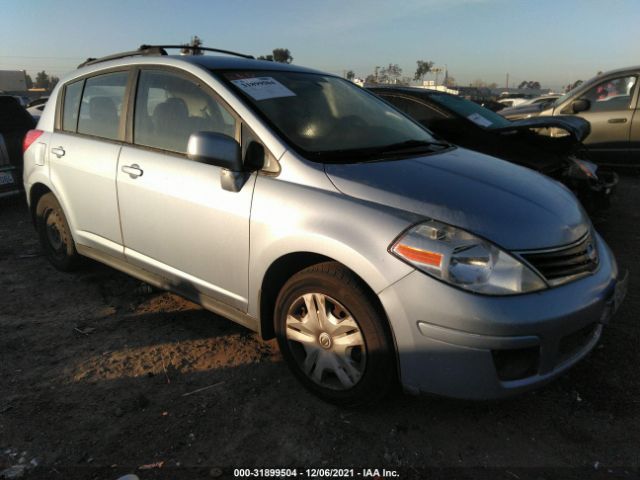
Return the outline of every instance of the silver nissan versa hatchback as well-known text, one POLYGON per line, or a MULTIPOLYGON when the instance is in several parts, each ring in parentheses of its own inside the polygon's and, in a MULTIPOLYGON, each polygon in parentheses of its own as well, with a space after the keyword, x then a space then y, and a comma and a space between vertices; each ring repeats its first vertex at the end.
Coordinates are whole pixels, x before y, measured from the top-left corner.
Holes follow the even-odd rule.
POLYGON ((138 50, 87 62, 59 82, 38 124, 25 138, 24 180, 28 201, 43 249, 54 267, 66 271, 77 266, 80 255, 92 258, 160 288, 174 291, 269 338, 277 337, 284 359, 305 387, 328 401, 350 405, 378 398, 398 381, 410 393, 426 392, 468 399, 496 398, 534 388, 558 376, 590 352, 624 296, 626 286, 612 254, 573 195, 560 184, 530 170, 445 143, 378 97, 336 76, 296 66, 260 61, 239 54, 168 56, 164 47, 143 46, 138 50))

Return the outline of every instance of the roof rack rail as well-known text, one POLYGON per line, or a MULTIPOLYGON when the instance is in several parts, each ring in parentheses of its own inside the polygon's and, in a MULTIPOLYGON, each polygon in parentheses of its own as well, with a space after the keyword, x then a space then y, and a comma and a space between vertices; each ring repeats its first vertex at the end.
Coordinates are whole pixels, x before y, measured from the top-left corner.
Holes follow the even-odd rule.
POLYGON ((196 50, 216 52, 239 57, 250 59, 255 59, 255 57, 251 55, 236 52, 232 51, 214 48, 198 46, 186 45, 142 45, 139 49, 175 49, 196 50))
POLYGON ((166 49, 177 49, 198 50, 216 52, 250 59, 254 59, 254 56, 221 49, 197 46, 183 45, 150 45, 142 44, 137 50, 118 53, 98 58, 87 58, 87 60, 78 65, 78 68, 103 62, 127 57, 140 55, 142 56, 167 55, 166 49))
POLYGON ((133 56, 140 55, 144 56, 159 55, 167 55, 166 50, 145 45, 143 45, 136 50, 118 53, 102 57, 96 58, 89 58, 83 63, 79 64, 77 68, 79 68, 90 65, 107 61, 112 60, 133 56))

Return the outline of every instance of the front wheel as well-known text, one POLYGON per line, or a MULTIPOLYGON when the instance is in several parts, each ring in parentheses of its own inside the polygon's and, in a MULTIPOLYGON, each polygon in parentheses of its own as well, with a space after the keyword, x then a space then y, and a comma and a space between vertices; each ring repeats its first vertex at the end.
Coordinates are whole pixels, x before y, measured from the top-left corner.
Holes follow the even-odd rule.
POLYGON ((354 405, 374 401, 386 393, 395 381, 395 359, 391 338, 386 319, 375 305, 371 294, 357 277, 349 270, 335 262, 327 262, 310 267, 294 275, 283 287, 277 299, 275 310, 276 333, 283 356, 293 372, 306 388, 327 401, 344 405, 354 405))
POLYGON ((40 198, 36 207, 36 226, 40 242, 46 256, 50 263, 57 269, 63 271, 70 271, 75 269, 79 263, 79 257, 64 213, 58 201, 52 193, 47 193, 40 198))

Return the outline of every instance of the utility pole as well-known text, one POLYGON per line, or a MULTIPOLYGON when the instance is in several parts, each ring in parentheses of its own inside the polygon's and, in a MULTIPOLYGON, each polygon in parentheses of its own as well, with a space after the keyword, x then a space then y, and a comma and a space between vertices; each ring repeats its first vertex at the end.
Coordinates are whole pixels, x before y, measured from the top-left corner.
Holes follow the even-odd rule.
POLYGON ((509 88, 509 73, 506 73, 506 85, 505 89, 508 90, 509 88))
POLYGON ((431 70, 435 73, 435 85, 437 88, 438 84, 438 78, 443 69, 441 67, 437 67, 431 70))

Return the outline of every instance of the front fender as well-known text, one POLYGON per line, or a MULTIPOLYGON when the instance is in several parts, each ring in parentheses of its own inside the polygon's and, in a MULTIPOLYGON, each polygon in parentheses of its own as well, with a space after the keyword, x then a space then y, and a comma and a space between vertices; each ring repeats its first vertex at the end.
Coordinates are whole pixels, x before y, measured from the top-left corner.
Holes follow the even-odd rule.
POLYGON ((416 215, 370 202, 359 200, 336 191, 325 175, 326 183, 319 188, 296 184, 270 177, 261 176, 257 179, 252 206, 249 273, 249 315, 259 316, 259 294, 264 276, 271 265, 282 256, 292 253, 307 252, 325 256, 341 263, 353 271, 376 293, 410 273, 414 269, 387 253, 387 249, 394 239, 406 228, 420 219, 416 215))

